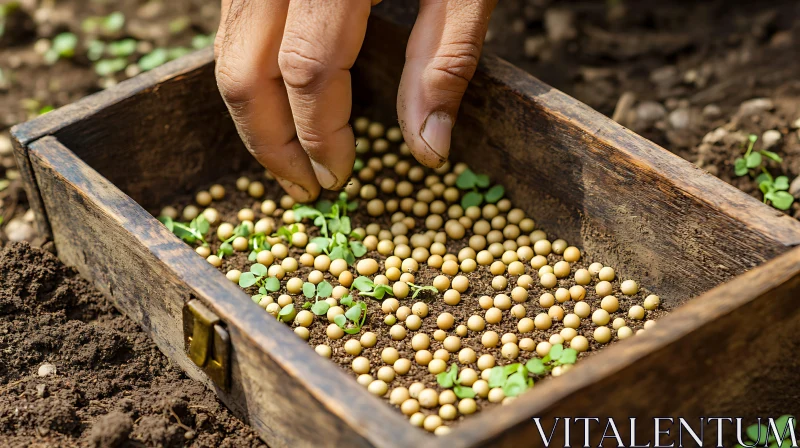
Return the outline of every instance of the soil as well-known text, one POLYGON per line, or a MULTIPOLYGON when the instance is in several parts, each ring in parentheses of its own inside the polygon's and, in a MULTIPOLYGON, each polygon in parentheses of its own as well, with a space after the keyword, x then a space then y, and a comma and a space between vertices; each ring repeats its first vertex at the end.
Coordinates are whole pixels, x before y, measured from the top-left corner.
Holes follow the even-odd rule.
POLYGON ((264 445, 251 429, 232 415, 203 385, 188 378, 170 363, 134 322, 116 312, 111 304, 72 269, 66 267, 52 254, 24 243, 9 243, 0 254, 0 426, 4 446, 94 446, 98 447, 139 446, 197 446, 255 447, 264 445), (53 373, 42 375, 52 365, 53 373))
MULTIPOLYGON (((316 317, 310 328, 309 346, 314 347, 324 343, 332 348, 332 359, 354 378, 358 376, 350 367, 355 356, 347 354, 344 349, 345 342, 370 331, 377 335, 377 345, 371 348, 364 348, 360 355, 371 360, 371 375, 376 379, 378 369, 386 364, 381 359, 381 351, 387 347, 397 348, 401 358, 412 360, 411 369, 407 375, 399 375, 389 385, 389 391, 398 387, 407 387, 416 381, 438 390, 436 378, 428 369, 414 362, 416 352, 411 346, 411 338, 418 333, 431 335, 430 353, 443 348, 442 342, 435 340, 432 336, 437 327, 436 316, 446 312, 454 316, 455 326, 446 333, 453 336, 457 325, 465 325, 469 317, 475 314, 482 316, 486 313, 477 302, 482 295, 510 294, 519 277, 506 274, 508 287, 500 292, 490 286, 494 276, 487 266, 478 266, 477 270, 466 275, 470 283, 469 289, 461 295, 461 302, 455 306, 445 304, 440 295, 423 291, 417 299, 408 298, 399 300, 401 306, 410 306, 419 301, 427 303, 429 308, 428 317, 422 319, 422 327, 415 331, 407 330, 406 339, 394 342, 389 335, 390 326, 384 323, 385 314, 381 308, 381 302, 366 296, 358 296, 357 290, 352 290, 354 296, 367 304, 367 318, 360 332, 333 341, 325 334, 329 322, 323 317, 316 317)), ((263 182, 265 189, 263 200, 272 200, 278 205, 285 194, 277 183, 266 177, 263 170, 255 169, 251 172, 227 176, 205 186, 206 190, 215 183, 224 186, 226 193, 224 200, 213 201, 210 206, 218 211, 222 222, 240 224, 237 214, 243 208, 253 209, 256 221, 265 217, 274 219, 276 229, 284 225, 282 218, 285 209, 278 207, 270 217, 261 213, 261 202, 235 187, 236 178, 243 174, 251 180, 263 182)), ((551 329, 520 333, 517 328, 518 319, 511 317, 509 312, 505 311, 503 320, 497 325, 487 323, 484 331, 477 332, 469 331, 466 337, 461 337, 462 347, 472 348, 478 356, 489 353, 494 356, 499 366, 517 362, 524 363, 537 356, 534 352, 521 351, 518 359, 514 361, 505 360, 500 351, 502 344, 488 350, 480 342, 485 331, 495 331, 501 336, 508 333, 515 335, 518 339, 530 338, 537 343, 544 341, 564 328, 563 322, 554 321, 551 329)), ((643 288, 634 296, 626 296, 618 289, 623 278, 612 281, 614 295, 618 298, 620 306, 617 312, 611 313, 610 323, 617 317, 623 317, 634 332, 643 328, 645 320, 637 321, 627 318, 628 309, 634 305, 641 305, 650 292, 643 288)), ((547 313, 549 309, 539 305, 538 300, 543 293, 555 291, 538 285, 538 274, 528 263, 524 263, 527 274, 533 278, 535 284, 528 288, 528 300, 524 303, 527 317, 533 319, 538 313, 547 313)), ((391 213, 385 213, 377 218, 367 215, 364 200, 358 199, 360 207, 349 214, 354 228, 363 228, 372 223, 380 223, 382 229, 389 229, 391 213)), ((224 257, 219 269, 223 274, 234 269, 247 273, 254 261, 248 260, 249 250, 224 257)), ((590 342, 590 350, 579 355, 579 360, 594 353, 608 345, 595 342, 592 335, 596 326, 588 319, 583 319, 577 334, 585 336, 590 342)), ((428 267, 426 263, 420 263, 420 270, 414 273, 414 284, 422 286, 432 285, 434 277, 442 274, 441 270, 428 267)), ((280 291, 269 294, 277 301, 278 295, 289 294, 285 284, 289 278, 298 277, 306 281, 313 268, 299 264, 299 269, 283 278, 280 291)), ((574 272, 598 260, 581 260, 572 264, 570 276, 559 280, 557 287, 568 289, 575 285, 574 272)), ((600 308, 601 297, 596 294, 594 287, 598 281, 596 277, 586 288, 586 301, 593 310, 600 308)), ((469 228, 463 239, 447 241, 447 253, 458 254, 473 234, 469 228)), ((378 185, 383 178, 390 178, 397 183, 408 178, 402 178, 388 167, 376 172, 375 180, 368 183, 378 185)), ((222 241, 216 236, 217 225, 212 225, 207 239, 212 254, 216 254, 222 241)), ((195 204, 193 195, 185 195, 172 204, 179 212, 187 205, 195 204)), ((377 259, 381 267, 376 275, 385 273, 384 262, 387 257, 371 250, 363 257, 377 259)), ((646 313, 646 320, 655 320, 667 313, 668 309, 660 308, 646 313)), ((307 300, 302 294, 290 294, 294 299, 294 309, 299 311, 307 300)), ((416 225, 408 234, 424 233, 424 218, 415 217, 416 225)), ((309 239, 318 236, 318 228, 306 220, 305 224, 309 239)), ((483 398, 475 398, 481 411, 497 405, 483 398)), ((570 300, 559 304, 567 315, 572 312, 576 302, 570 300)), ((396 195, 382 193, 379 188, 377 197, 384 201, 400 199, 396 195)), ((306 251, 290 246, 289 255, 297 259, 306 251)), ((339 285, 338 279, 326 271, 323 278, 334 286, 339 285)), ((550 266, 563 259, 562 255, 550 254, 548 260, 550 266)), ((479 372, 476 363, 464 364, 458 362, 459 369, 472 368, 479 372)), ((249 295, 258 294, 258 286, 245 288, 249 295)), ((364 161, 379 155, 369 153, 358 156, 364 161)), ((438 408, 422 409, 423 413, 430 414, 438 412, 438 408)), ((412 158, 400 156, 400 160, 407 160, 414 166, 419 166, 412 158)), ((392 143, 389 151, 398 154, 397 145, 392 143)), ((448 363, 457 362, 457 354, 453 353, 448 363)), ((417 182, 413 198, 422 186, 422 182, 417 182)), ((614 329, 612 343, 619 341, 614 329)), ((548 235, 553 242, 559 235, 548 235)), ((327 199, 335 200, 335 196, 329 193, 327 199)), ((350 270, 356 277, 355 268, 351 266, 350 270)), ((426 176, 434 173, 426 168, 426 176)), ((455 424, 465 418, 461 414, 455 424)), ((389 392, 384 397, 388 403, 389 392)))

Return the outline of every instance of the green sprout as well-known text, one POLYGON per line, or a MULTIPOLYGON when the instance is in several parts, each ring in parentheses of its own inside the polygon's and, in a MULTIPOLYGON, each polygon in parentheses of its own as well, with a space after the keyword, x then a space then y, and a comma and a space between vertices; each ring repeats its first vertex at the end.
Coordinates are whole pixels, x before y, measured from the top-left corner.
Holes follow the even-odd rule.
POLYGON ((764 196, 762 201, 780 210, 789 210, 795 198, 787 191, 790 187, 788 176, 779 176, 775 178, 765 169, 755 180, 764 196))
POLYGON ((126 20, 124 14, 118 11, 112 13, 107 16, 94 16, 88 17, 82 21, 81 28, 85 33, 92 34, 101 33, 107 35, 113 35, 119 33, 123 28, 126 20))
POLYGON ((78 38, 75 34, 68 32, 57 34, 53 39, 50 47, 44 55, 44 59, 48 64, 52 64, 63 58, 72 58, 75 54, 75 50, 78 43, 78 38))
POLYGON ((528 376, 529 371, 526 366, 519 363, 516 363, 504 366, 496 366, 491 369, 488 384, 490 388, 501 387, 506 397, 515 397, 532 387, 534 383, 533 379, 528 376))
POLYGON ((552 346, 548 355, 541 359, 538 358, 534 358, 528 361, 525 366, 529 372, 535 375, 544 375, 550 372, 555 367, 570 364, 576 364, 578 352, 571 348, 564 349, 563 344, 556 344, 552 346))
POLYGON ((771 151, 765 150, 754 151, 754 146, 758 138, 755 134, 750 134, 748 140, 748 145, 745 154, 735 160, 734 167, 735 174, 740 177, 747 175, 753 176, 757 171, 761 171, 755 178, 756 183, 764 196, 762 201, 780 210, 788 210, 794 201, 794 197, 788 193, 789 183, 788 177, 784 176, 773 177, 764 165, 764 159, 768 159, 780 163, 784 160, 779 155, 771 151))
POLYGON ((128 61, 124 58, 116 58, 112 59, 106 59, 100 60, 96 62, 94 67, 97 75, 103 77, 110 76, 123 70, 128 66, 128 61))
POLYGON ((296 315, 293 302, 281 308, 277 316, 277 320, 282 321, 280 322, 288 323, 292 321, 296 315))
POLYGON ((245 288, 258 284, 263 279, 267 276, 268 268, 262 264, 256 263, 252 265, 251 264, 249 272, 241 273, 238 283, 240 287, 245 288))
POLYGON ((207 219, 203 215, 199 215, 189 223, 182 223, 174 220, 167 216, 162 216, 158 218, 169 230, 188 244, 192 244, 199 241, 204 246, 209 246, 205 238, 209 230, 210 225, 207 219))
POLYGON ((316 300, 313 304, 308 300, 303 306, 303 309, 310 309, 312 313, 318 316, 326 315, 330 307, 330 304, 324 300, 332 295, 333 286, 328 281, 323 281, 316 285, 310 282, 305 282, 302 289, 303 294, 306 298, 316 300))
POLYGON ((212 45, 214 41, 216 33, 212 33, 207 35, 198 34, 193 37, 191 43, 192 48, 197 50, 205 48, 212 45))
POLYGON ((359 295, 368 296, 378 300, 383 300, 387 294, 391 296, 393 293, 393 289, 388 285, 374 283, 371 279, 365 276, 358 276, 353 282, 351 286, 351 290, 355 288, 359 291, 359 295))
POLYGON ((411 298, 414 299, 421 293, 425 291, 431 292, 438 295, 438 289, 431 285, 425 286, 421 286, 407 281, 407 284, 411 290, 412 294, 411 298))
POLYGON ((128 38, 108 43, 105 49, 110 56, 117 57, 125 57, 135 54, 138 42, 134 39, 128 38))
POLYGON ((169 61, 169 55, 167 49, 163 48, 156 48, 149 53, 141 57, 137 63, 139 67, 142 71, 148 71, 153 69, 169 61))
POLYGON ((461 198, 461 206, 465 209, 471 206, 480 206, 484 201, 492 204, 497 202, 504 196, 505 192, 503 185, 495 185, 489 188, 491 184, 488 176, 483 174, 479 175, 469 169, 465 169, 458 177, 455 184, 458 188, 468 192, 461 198))
POLYGON ((300 232, 298 224, 294 224, 290 226, 282 226, 271 236, 276 237, 282 237, 287 241, 290 246, 292 245, 292 238, 294 234, 300 232))
MULTIPOLYGON (((251 298, 255 303, 259 303, 262 298, 266 296, 270 293, 279 291, 281 286, 280 280, 275 277, 265 277, 267 278, 262 278, 261 283, 262 283, 258 290, 258 294, 251 296, 251 298)), ((241 275, 248 274, 245 273, 241 275)))
POLYGON ((238 224, 234 229, 233 235, 221 243, 217 255, 221 259, 227 256, 233 255, 234 251, 232 244, 231 244, 234 239, 238 237, 250 237, 252 229, 249 225, 243 224, 238 224))
MULTIPOLYGON (((742 448, 760 446, 771 448, 787 448, 792 446, 791 440, 785 440, 779 445, 777 441, 774 441, 768 445, 770 435, 769 428, 765 425, 756 424, 749 426, 746 430, 746 434, 750 440, 745 441, 745 446, 737 444, 735 448, 742 448)), ((789 425, 796 428, 796 419, 790 415, 783 415, 774 421, 776 429, 785 434, 789 431, 789 425)))
POLYGON ((367 314, 367 307, 366 303, 354 300, 351 295, 347 294, 338 301, 341 305, 349 307, 345 313, 334 317, 334 323, 341 328, 346 334, 355 334, 359 332, 366 320, 367 314), (350 326, 348 326, 348 322, 351 322, 350 326))
POLYGON ((358 205, 356 201, 348 202, 346 193, 340 193, 338 200, 334 203, 326 200, 319 201, 314 207, 306 205, 295 205, 294 212, 296 219, 312 219, 314 224, 320 228, 320 236, 309 241, 322 249, 332 260, 343 259, 350 265, 354 263, 355 259, 366 254, 367 250, 361 241, 363 236, 352 229, 351 220, 347 215, 347 211, 354 211, 358 205))
POLYGON ((458 399, 470 398, 474 398, 476 394, 471 387, 461 385, 458 376, 458 368, 456 364, 452 363, 449 369, 436 375, 437 383, 443 388, 448 389, 452 388, 458 399))

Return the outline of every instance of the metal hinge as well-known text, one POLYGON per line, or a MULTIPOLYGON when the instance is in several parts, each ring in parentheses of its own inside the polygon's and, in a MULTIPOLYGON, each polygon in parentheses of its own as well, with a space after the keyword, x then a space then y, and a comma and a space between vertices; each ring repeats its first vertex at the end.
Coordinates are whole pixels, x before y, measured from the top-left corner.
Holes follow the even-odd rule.
POLYGON ((188 356, 197 366, 201 367, 217 386, 226 391, 230 390, 230 359, 231 351, 229 334, 223 326, 218 316, 210 310, 197 299, 191 299, 183 309, 184 321, 184 330, 185 348, 188 356))

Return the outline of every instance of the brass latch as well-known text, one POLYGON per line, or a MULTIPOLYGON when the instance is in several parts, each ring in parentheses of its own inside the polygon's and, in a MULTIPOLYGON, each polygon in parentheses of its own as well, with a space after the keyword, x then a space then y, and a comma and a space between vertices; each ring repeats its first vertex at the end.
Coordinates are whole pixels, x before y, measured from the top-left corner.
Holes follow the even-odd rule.
POLYGON ((189 358, 198 366, 202 368, 205 372, 215 383, 219 387, 226 391, 230 390, 230 338, 228 332, 221 324, 219 317, 210 310, 197 299, 191 299, 183 309, 185 347, 189 358))

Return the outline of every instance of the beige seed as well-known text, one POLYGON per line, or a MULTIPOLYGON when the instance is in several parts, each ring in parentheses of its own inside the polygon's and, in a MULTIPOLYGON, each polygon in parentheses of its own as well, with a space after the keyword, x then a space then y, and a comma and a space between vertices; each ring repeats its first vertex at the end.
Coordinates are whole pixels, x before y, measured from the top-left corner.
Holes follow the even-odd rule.
POLYGON ((594 329, 593 336, 594 340, 601 344, 608 343, 611 339, 612 336, 611 331, 608 327, 602 326, 594 329))
POLYGON ((390 335, 392 339, 396 341, 403 340, 406 336, 406 330, 403 326, 399 325, 393 325, 390 329, 390 335))
POLYGON ((527 333, 533 331, 535 324, 534 320, 526 317, 519 320, 517 328, 520 333, 527 333))
POLYGON ((645 311, 643 307, 638 305, 633 305, 629 310, 628 314, 629 318, 636 320, 641 320, 643 319, 645 315, 645 311))
POLYGON ((643 304, 645 309, 648 310, 653 310, 657 309, 660 304, 660 300, 659 296, 651 294, 651 295, 647 296, 644 301, 643 304))
POLYGON ((633 280, 624 280, 620 286, 621 292, 626 295, 634 295, 639 291, 639 287, 637 283, 633 280))
POLYGON ((634 335, 632 329, 626 326, 621 326, 617 331, 617 335, 620 340, 626 339, 634 335))
POLYGON ((494 324, 498 324, 502 319, 502 310, 493 307, 486 311, 485 315, 485 319, 487 323, 494 324))
POLYGON ((601 281, 596 284, 595 289, 597 296, 604 297, 612 294, 613 290, 612 284, 608 281, 601 281))
POLYGON ((374 274, 378 271, 379 267, 378 262, 374 259, 366 258, 359 261, 356 267, 357 271, 360 275, 369 276, 374 274))
POLYGON ((589 347, 589 343, 587 338, 583 336, 579 335, 573 338, 570 342, 570 348, 572 348, 579 352, 583 352, 587 351, 589 347))
POLYGON ((503 345, 501 349, 501 353, 504 358, 512 360, 517 358, 519 354, 519 348, 516 343, 509 342, 503 345))
POLYGON ((552 346, 549 342, 543 341, 536 345, 536 351, 539 356, 544 357, 548 355, 552 347, 552 346))
POLYGON ((608 313, 612 313, 616 312, 619 308, 619 303, 616 297, 612 295, 608 295, 603 298, 601 302, 601 308, 608 312, 608 313))
POLYGON ((592 314, 592 320, 595 325, 602 326, 608 324, 610 318, 609 314, 606 310, 602 309, 597 309, 592 314))
POLYGON ((332 350, 330 349, 332 348, 327 345, 318 345, 315 347, 315 351, 317 354, 326 358, 331 358, 332 354, 332 350))
POLYGON ((487 331, 482 335, 481 340, 481 344, 488 348, 496 347, 499 342, 499 336, 496 332, 492 331, 487 331))
POLYGON ((448 336, 443 342, 443 347, 448 351, 452 353, 456 352, 461 349, 461 339, 457 336, 448 336))
POLYGON ((354 372, 360 374, 365 374, 369 373, 370 367, 370 361, 365 357, 359 356, 352 361, 351 366, 354 372))
POLYGON ((368 348, 374 347, 377 342, 377 337, 374 333, 370 332, 366 332, 361 336, 359 340, 362 346, 368 348))
POLYGON ((557 282, 557 278, 554 274, 550 273, 546 273, 540 277, 540 283, 543 287, 548 288, 552 288, 556 286, 557 282))
POLYGON ((579 302, 575 304, 573 310, 574 314, 575 314, 581 318, 587 318, 591 313, 591 307, 588 303, 584 302, 579 302))
POLYGON ((574 314, 570 314, 566 315, 563 322, 565 327, 569 328, 573 328, 576 329, 580 327, 580 318, 578 315, 574 314))
POLYGON ((446 304, 451 305, 456 305, 460 303, 461 297, 460 293, 454 289, 450 289, 445 292, 443 296, 443 300, 446 304))
POLYGON ((437 318, 437 327, 443 330, 448 330, 452 328, 454 324, 454 318, 452 314, 448 313, 441 313, 437 318))
POLYGON ((518 304, 514 306, 513 306, 511 310, 511 314, 518 319, 522 319, 526 314, 526 309, 524 305, 518 304))
POLYGON ((615 278, 615 272, 613 268, 607 266, 605 267, 604 267, 599 271, 598 276, 601 281, 607 281, 609 282, 614 280, 615 278))
POLYGON ((534 322, 535 327, 540 330, 544 330, 549 329, 552 325, 552 320, 549 315, 544 313, 540 313, 535 317, 534 322))

